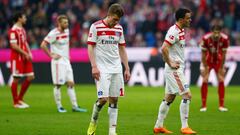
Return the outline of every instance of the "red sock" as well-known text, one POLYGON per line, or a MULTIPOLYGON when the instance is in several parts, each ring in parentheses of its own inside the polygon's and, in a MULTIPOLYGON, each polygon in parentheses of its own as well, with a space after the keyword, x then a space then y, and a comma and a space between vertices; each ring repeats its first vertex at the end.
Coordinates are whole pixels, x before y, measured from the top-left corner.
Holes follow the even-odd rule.
POLYGON ((220 107, 224 107, 224 101, 225 89, 224 82, 219 82, 218 88, 219 100, 219 105, 220 107))
POLYGON ((18 103, 18 94, 17 90, 18 86, 18 82, 12 82, 11 87, 11 91, 13 99, 13 103, 16 104, 18 103))
POLYGON ((206 107, 207 96, 208 90, 208 83, 204 82, 202 84, 201 91, 202 105, 202 107, 206 107))
POLYGON ((32 81, 30 81, 26 79, 25 79, 23 83, 22 84, 20 93, 18 98, 19 100, 23 100, 23 97, 27 90, 31 82, 32 81))

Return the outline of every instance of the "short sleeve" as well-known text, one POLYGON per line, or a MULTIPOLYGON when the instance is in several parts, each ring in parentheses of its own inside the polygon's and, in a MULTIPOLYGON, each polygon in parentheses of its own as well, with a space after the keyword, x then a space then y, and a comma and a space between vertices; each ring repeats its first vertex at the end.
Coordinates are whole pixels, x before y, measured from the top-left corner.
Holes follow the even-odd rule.
POLYGON ((17 44, 17 35, 16 31, 10 31, 9 34, 9 40, 10 44, 17 44))
POLYGON ((44 38, 44 42, 45 41, 49 44, 51 44, 56 41, 56 35, 53 34, 53 32, 49 32, 48 35, 44 38))
POLYGON ((228 37, 227 39, 224 40, 222 50, 225 51, 226 51, 229 46, 230 42, 228 37))
POLYGON ((89 31, 87 42, 88 45, 96 45, 97 37, 97 33, 96 28, 94 24, 92 24, 89 31))
POLYGON ((123 30, 122 29, 121 34, 119 42, 119 45, 122 46, 126 46, 126 42, 124 36, 123 30))
POLYGON ((177 36, 175 32, 173 31, 171 30, 173 29, 169 29, 165 37, 164 43, 165 42, 166 42, 171 46, 176 42, 177 38, 177 36))

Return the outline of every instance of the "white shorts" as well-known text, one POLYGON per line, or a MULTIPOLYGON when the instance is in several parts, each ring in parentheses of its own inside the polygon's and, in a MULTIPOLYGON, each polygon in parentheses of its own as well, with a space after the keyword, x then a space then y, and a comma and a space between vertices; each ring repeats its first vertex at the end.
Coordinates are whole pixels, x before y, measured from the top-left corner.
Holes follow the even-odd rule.
POLYGON ((53 61, 51 62, 51 66, 52 78, 53 84, 57 84, 61 85, 65 84, 65 82, 69 81, 74 82, 73 72, 70 62, 62 63, 63 62, 53 61))
POLYGON ((124 96, 124 84, 123 77, 122 73, 102 73, 101 75, 100 73, 100 77, 99 81, 96 81, 97 93, 98 98, 107 97, 115 97, 124 96))
POLYGON ((165 72, 164 74, 166 82, 165 91, 166 94, 177 94, 181 95, 190 91, 189 89, 189 85, 186 80, 183 72, 175 71, 168 71, 170 72, 165 72))

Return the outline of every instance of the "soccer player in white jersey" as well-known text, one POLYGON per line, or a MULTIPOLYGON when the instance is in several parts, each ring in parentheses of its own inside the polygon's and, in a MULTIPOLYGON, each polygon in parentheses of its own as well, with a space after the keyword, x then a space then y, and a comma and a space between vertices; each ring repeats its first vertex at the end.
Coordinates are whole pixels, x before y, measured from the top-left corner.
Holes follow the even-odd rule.
POLYGON ((165 37, 165 40, 162 46, 162 52, 163 58, 165 62, 165 70, 164 75, 166 83, 165 90, 165 97, 160 106, 159 109, 158 117, 156 123, 154 127, 154 133, 163 133, 168 134, 173 133, 165 128, 164 129, 163 123, 168 113, 170 104, 173 102, 177 94, 179 94, 182 98, 180 105, 180 114, 182 126, 181 129, 181 133, 184 134, 195 134, 196 132, 191 129, 188 125, 189 107, 191 96, 190 90, 185 78, 183 70, 184 70, 184 62, 185 62, 184 58, 185 36, 184 29, 182 28, 188 27, 190 26, 191 18, 191 11, 187 9, 181 8, 177 10, 175 14, 176 22, 173 26, 170 27, 165 37))
POLYGON ((94 135, 96 130, 99 112, 100 112, 102 107, 109 101, 108 113, 109 115, 109 135, 116 135, 116 131, 118 112, 117 104, 119 96, 124 96, 124 85, 121 61, 125 67, 124 76, 124 80, 127 81, 130 79, 130 73, 127 56, 125 48, 126 45, 123 33, 123 29, 121 25, 118 24, 120 19, 124 13, 122 6, 119 4, 112 4, 109 8, 108 12, 107 17, 102 20, 96 22, 91 25, 89 34, 88 39, 88 51, 92 69, 92 75, 96 82, 97 93, 98 99, 94 105, 90 124, 87 133, 89 135, 94 135))
POLYGON ((52 59, 51 62, 51 67, 52 77, 53 83, 55 86, 53 90, 55 101, 57 106, 58 112, 62 113, 67 112, 63 107, 61 101, 61 92, 60 90, 61 86, 67 83, 68 93, 69 96, 72 104, 72 111, 77 112, 86 112, 87 110, 83 108, 80 108, 78 105, 74 88, 74 82, 73 73, 69 58, 69 35, 68 22, 68 18, 64 15, 59 15, 57 18, 57 22, 58 26, 49 32, 47 36, 46 36, 41 44, 41 47, 48 56, 52 59), (50 43, 50 50, 49 50, 47 45, 49 45, 50 43))

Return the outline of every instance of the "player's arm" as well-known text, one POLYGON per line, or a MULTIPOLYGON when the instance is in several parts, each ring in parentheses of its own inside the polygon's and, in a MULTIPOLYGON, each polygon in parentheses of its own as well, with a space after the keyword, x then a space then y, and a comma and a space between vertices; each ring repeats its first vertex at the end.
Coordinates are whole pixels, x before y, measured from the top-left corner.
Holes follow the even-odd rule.
POLYGON ((124 79, 125 81, 129 81, 130 77, 130 69, 128 63, 128 59, 125 46, 121 45, 119 45, 119 52, 121 60, 125 68, 124 75, 124 79))
POLYGON ((202 53, 201 57, 201 61, 205 69, 207 66, 206 57, 207 53, 206 48, 202 47, 204 46, 204 42, 203 39, 200 43, 201 51, 201 55, 202 53))
POLYGON ((92 77, 93 75, 94 79, 99 80, 100 78, 100 72, 98 68, 97 67, 96 61, 95 58, 95 49, 94 51, 95 45, 92 45, 88 44, 88 53, 92 69, 92 77))
POLYGON ((164 42, 161 49, 162 51, 163 60, 172 68, 174 69, 178 69, 180 67, 180 63, 176 61, 173 61, 169 56, 169 47, 171 47, 165 40, 164 42))
POLYGON ((30 55, 30 59, 31 61, 33 57, 29 44, 27 43, 26 47, 27 47, 29 55, 30 55))
POLYGON ((17 43, 11 43, 11 48, 13 49, 24 56, 25 58, 29 60, 30 59, 30 55, 22 49, 19 47, 17 43))
POLYGON ((53 53, 52 54, 48 48, 48 44, 50 44, 48 42, 44 40, 45 41, 42 41, 41 45, 40 45, 43 51, 51 58, 56 60, 60 58, 61 58, 61 56, 57 54, 53 53))

